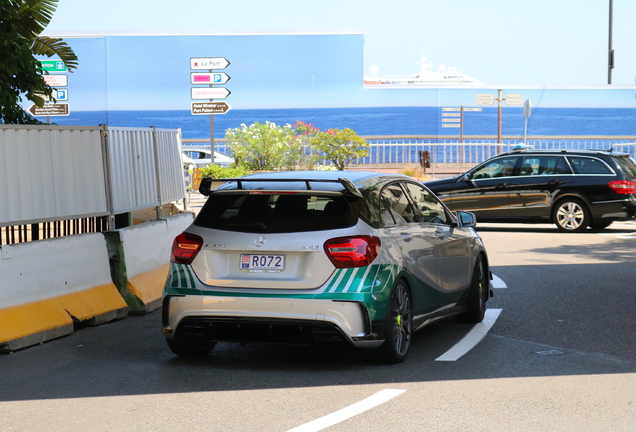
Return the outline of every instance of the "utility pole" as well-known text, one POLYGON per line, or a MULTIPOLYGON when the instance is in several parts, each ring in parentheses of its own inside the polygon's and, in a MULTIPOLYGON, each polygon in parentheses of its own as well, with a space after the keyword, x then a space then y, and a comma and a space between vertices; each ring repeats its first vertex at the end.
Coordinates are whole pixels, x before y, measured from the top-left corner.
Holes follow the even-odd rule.
MULTIPOLYGON (((498 126, 497 143, 500 144, 502 143, 502 101, 505 99, 502 99, 502 91, 500 88, 498 91, 497 103, 498 101, 498 126)), ((501 153, 501 147, 498 148, 498 153, 501 153)))
POLYGON ((608 85, 612 83, 612 70, 614 67, 614 51, 612 48, 612 39, 613 17, 613 0, 609 0, 609 33, 608 44, 609 42, 608 51, 608 85))

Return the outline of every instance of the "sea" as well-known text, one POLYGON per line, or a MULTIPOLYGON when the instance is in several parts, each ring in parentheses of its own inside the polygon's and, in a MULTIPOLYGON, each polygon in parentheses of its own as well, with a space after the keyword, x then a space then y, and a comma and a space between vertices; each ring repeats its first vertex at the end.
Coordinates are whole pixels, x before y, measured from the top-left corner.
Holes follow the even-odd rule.
MULTIPOLYGON (((460 128, 444 127, 443 119, 454 118, 443 114, 453 113, 440 107, 358 107, 354 108, 278 109, 233 109, 225 114, 214 115, 214 135, 216 139, 225 138, 226 130, 257 122, 264 123, 268 121, 282 126, 300 121, 312 124, 321 130, 350 128, 361 136, 385 136, 428 135, 451 138, 459 136, 460 128)), ((580 136, 636 137, 636 108, 533 108, 527 122, 521 107, 504 107, 502 111, 502 136, 523 136, 526 126, 528 136, 580 136)), ((95 126, 102 124, 119 127, 134 127, 181 128, 183 139, 204 139, 210 137, 210 115, 192 115, 188 110, 163 111, 74 111, 68 116, 51 117, 51 123, 62 125, 95 126)), ((498 129, 498 108, 486 106, 480 111, 468 111, 463 114, 463 135, 496 136, 498 129)))

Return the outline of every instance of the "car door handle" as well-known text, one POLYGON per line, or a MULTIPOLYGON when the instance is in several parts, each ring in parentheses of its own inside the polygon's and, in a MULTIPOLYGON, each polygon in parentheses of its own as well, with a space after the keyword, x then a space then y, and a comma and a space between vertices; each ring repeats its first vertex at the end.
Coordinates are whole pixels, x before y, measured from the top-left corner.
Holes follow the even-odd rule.
POLYGON ((448 229, 443 227, 437 227, 435 232, 435 236, 440 239, 444 239, 444 238, 448 237, 449 233, 450 233, 448 229))
POLYGON ((550 181, 546 184, 551 185, 557 185, 561 184, 561 181, 559 179, 555 179, 550 181))
POLYGON ((505 182, 501 183, 496 185, 496 189, 502 189, 506 187, 507 187, 507 183, 505 182))
POLYGON ((402 233, 400 234, 402 238, 405 242, 410 242, 413 238, 411 234, 406 233, 402 233))

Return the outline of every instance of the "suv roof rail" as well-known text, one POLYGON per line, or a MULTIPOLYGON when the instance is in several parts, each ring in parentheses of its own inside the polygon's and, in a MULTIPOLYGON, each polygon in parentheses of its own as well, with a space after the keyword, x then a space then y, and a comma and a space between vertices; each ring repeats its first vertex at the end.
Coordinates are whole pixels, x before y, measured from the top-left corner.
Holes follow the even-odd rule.
POLYGON ((349 194, 359 197, 363 197, 361 193, 351 180, 346 178, 330 179, 301 179, 279 178, 230 178, 214 179, 210 177, 206 177, 201 180, 199 188, 200 193, 205 196, 209 196, 212 192, 211 186, 213 182, 236 182, 238 190, 243 190, 243 182, 285 182, 289 183, 294 182, 304 182, 307 190, 312 190, 311 183, 340 183, 349 194))

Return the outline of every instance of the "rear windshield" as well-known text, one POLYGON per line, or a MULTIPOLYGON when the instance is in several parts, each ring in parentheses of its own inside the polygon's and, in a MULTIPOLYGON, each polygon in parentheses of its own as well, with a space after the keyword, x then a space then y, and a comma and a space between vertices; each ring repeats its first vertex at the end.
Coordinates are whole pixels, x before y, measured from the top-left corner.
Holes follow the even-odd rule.
POLYGON ((351 227, 357 223, 359 208, 359 200, 352 196, 336 194, 324 195, 313 194, 246 192, 242 191, 237 193, 233 192, 225 192, 213 193, 208 199, 193 224, 203 227, 229 231, 256 233, 284 233, 327 230, 351 227))
POLYGON ((632 180, 636 180, 636 165, 633 159, 629 157, 615 157, 616 162, 620 165, 627 178, 632 180))

